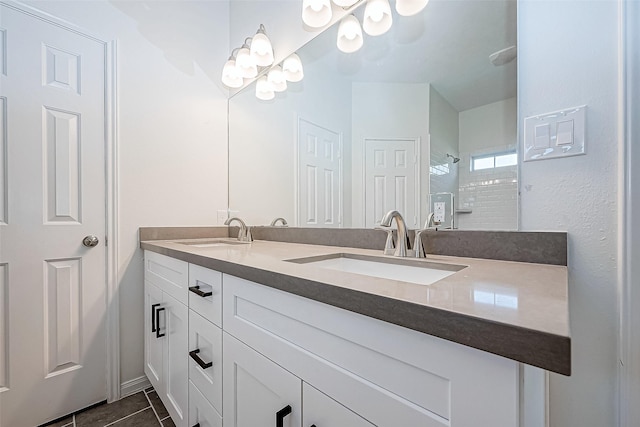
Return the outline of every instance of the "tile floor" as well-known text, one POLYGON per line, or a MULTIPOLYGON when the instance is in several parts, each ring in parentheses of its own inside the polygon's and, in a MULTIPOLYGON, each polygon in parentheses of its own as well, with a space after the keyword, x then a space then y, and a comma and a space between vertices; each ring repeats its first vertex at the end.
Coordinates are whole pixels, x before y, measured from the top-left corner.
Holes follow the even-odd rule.
POLYGON ((161 427, 176 427, 158 395, 152 387, 110 404, 103 404, 75 414, 54 423, 45 425, 47 427, 161 427))

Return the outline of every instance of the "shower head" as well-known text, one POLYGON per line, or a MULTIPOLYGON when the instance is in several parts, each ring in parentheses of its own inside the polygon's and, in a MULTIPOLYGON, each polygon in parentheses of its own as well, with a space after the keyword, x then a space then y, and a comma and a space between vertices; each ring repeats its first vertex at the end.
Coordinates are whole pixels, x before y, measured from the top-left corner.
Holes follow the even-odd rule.
POLYGON ((452 160, 454 164, 459 162, 460 160, 460 158, 459 158, 447 153, 446 156, 452 158, 452 160))

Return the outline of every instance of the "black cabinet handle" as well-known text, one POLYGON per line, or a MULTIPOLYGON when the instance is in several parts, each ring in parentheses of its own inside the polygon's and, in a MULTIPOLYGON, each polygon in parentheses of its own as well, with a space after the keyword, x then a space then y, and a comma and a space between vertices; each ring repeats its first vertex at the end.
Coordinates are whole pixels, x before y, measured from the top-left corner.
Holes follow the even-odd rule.
POLYGON ((198 423, 193 426, 194 427, 200 427, 200 424, 198 423))
POLYGON ((276 412, 276 427, 283 427, 284 423, 284 418, 292 412, 292 409, 290 405, 288 405, 276 412))
POLYGON ((160 338, 165 336, 165 334, 161 332, 159 317, 161 311, 165 311, 165 307, 161 307, 156 309, 155 315, 156 327, 156 338, 160 338))
POLYGON ((203 369, 205 369, 209 368, 213 366, 213 362, 204 362, 198 355, 199 352, 200 354, 200 349, 196 349, 194 350, 189 352, 189 356, 203 369))
POLYGON ((151 332, 156 332, 156 317, 155 315, 156 307, 160 306, 159 302, 158 304, 154 304, 151 306, 152 310, 151 319, 152 323, 152 327, 151 332))
POLYGON ((212 296, 213 294, 213 292, 212 291, 206 292, 204 292, 199 289, 201 287, 197 285, 198 286, 195 286, 189 287, 189 291, 190 291, 198 295, 199 296, 204 298, 205 297, 212 296))

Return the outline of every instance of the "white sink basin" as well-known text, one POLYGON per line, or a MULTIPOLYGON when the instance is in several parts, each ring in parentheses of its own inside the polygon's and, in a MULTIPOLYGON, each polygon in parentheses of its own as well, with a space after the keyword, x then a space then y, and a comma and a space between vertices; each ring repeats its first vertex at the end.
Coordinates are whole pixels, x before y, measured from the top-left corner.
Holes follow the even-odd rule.
POLYGON ((369 276, 413 283, 423 285, 429 285, 467 267, 462 265, 446 264, 407 258, 387 258, 341 253, 328 255, 287 260, 295 263, 312 265, 318 267, 369 276))
POLYGON ((228 239, 218 238, 220 239, 198 240, 178 242, 178 243, 194 247, 202 248, 215 247, 227 246, 232 245, 245 245, 251 242, 243 242, 233 239, 234 240, 228 239))

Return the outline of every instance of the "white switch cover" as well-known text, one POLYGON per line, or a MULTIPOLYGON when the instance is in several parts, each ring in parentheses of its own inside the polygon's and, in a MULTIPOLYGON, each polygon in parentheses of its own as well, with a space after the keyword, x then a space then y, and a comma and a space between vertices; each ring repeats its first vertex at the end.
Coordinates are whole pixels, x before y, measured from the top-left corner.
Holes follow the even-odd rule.
POLYGON ((434 205, 434 222, 438 224, 444 223, 445 219, 445 202, 435 202, 434 205))
POLYGON ((585 154, 586 144, 585 136, 586 116, 586 105, 568 109, 524 118, 524 161, 531 161, 585 154))

